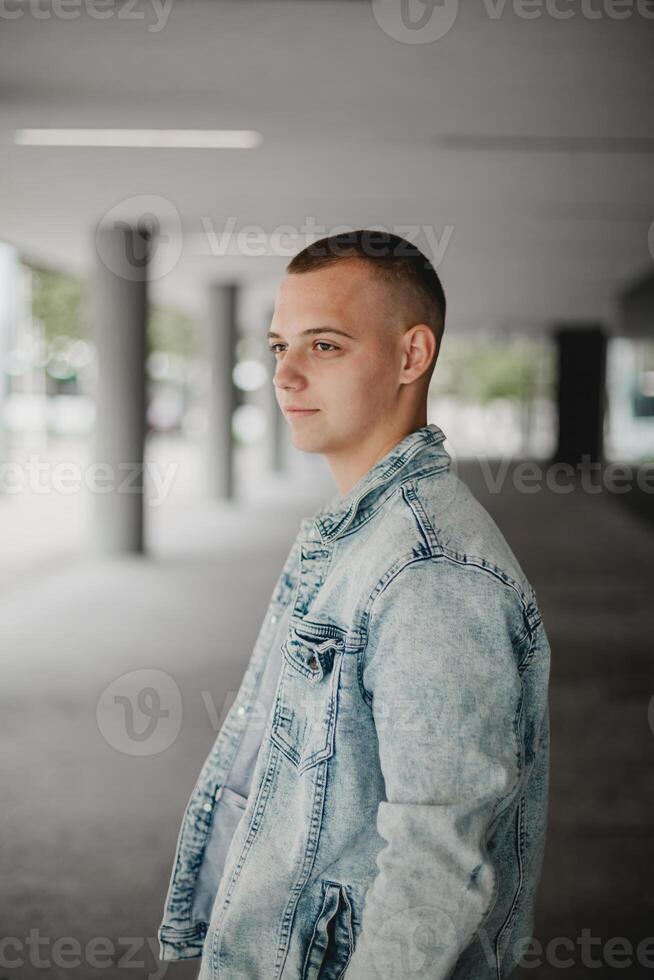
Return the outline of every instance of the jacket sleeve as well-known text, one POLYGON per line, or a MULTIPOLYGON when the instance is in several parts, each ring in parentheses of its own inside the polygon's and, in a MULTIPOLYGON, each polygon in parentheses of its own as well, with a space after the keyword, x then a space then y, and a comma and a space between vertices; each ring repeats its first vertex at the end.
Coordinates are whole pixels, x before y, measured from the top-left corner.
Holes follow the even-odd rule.
POLYGON ((387 800, 380 802, 376 816, 377 831, 385 843, 377 855, 378 874, 366 892, 360 935, 346 971, 347 980, 398 980, 419 975, 423 980, 444 980, 482 923, 497 896, 496 870, 485 848, 489 827, 499 804, 515 791, 520 775, 519 725, 521 689, 511 638, 520 599, 511 587, 483 568, 430 557, 410 563, 381 588, 372 605, 361 673, 364 690, 371 699, 387 800))

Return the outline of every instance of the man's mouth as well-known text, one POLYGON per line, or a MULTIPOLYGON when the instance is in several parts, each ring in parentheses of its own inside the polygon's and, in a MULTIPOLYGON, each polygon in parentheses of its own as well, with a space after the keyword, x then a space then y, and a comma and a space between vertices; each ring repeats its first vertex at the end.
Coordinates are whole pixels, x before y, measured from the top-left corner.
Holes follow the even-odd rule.
POLYGON ((306 409, 290 408, 284 410, 285 418, 291 426, 307 421, 316 414, 318 414, 319 410, 313 409, 306 409))

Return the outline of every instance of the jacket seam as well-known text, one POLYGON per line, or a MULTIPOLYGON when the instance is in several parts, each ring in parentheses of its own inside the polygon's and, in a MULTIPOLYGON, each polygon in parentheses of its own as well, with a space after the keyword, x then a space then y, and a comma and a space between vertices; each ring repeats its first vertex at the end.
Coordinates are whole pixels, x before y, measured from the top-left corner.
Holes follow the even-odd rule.
MULTIPOLYGON (((441 556, 412 556, 398 560, 399 568, 392 566, 381 579, 371 595, 364 612, 365 620, 365 640, 357 655, 357 675, 360 691, 366 704, 372 709, 373 700, 368 695, 363 682, 363 665, 364 655, 368 645, 369 635, 368 625, 375 601, 407 566, 421 562, 437 559, 441 556)), ((516 779, 501 799, 497 800, 489 821, 489 826, 493 825, 498 816, 504 811, 506 801, 510 799, 522 782, 524 773, 524 754, 525 748, 521 730, 523 706, 525 693, 521 665, 515 664, 516 673, 520 688, 518 702, 512 728, 518 753, 516 779)), ((490 570, 484 566, 483 571, 490 570)), ((505 584, 504 579, 499 580, 505 584)), ((513 646, 515 641, 511 640, 513 646)))
POLYGON ((516 816, 517 861, 519 872, 518 881, 511 906, 497 935, 495 945, 495 954, 498 980, 502 979, 502 966, 504 955, 500 948, 502 940, 517 912, 520 897, 524 883, 524 858, 525 836, 525 824, 524 813, 525 803, 524 794, 520 795, 516 816))
MULTIPOLYGON (((277 758, 274 752, 275 745, 271 742, 268 751, 268 757, 247 828, 247 833, 236 862, 232 867, 219 915, 214 922, 215 906, 208 928, 211 940, 208 954, 211 969, 216 971, 216 976, 220 975, 219 954, 223 936, 226 913, 246 861, 256 838, 266 804, 269 797, 277 766, 277 758)), ((223 879, 221 878, 216 889, 216 898, 223 879)), ((226 864, 223 871, 223 877, 227 870, 226 864)))
MULTIPOLYGON (((459 552, 442 544, 435 527, 426 514, 419 495, 418 480, 429 474, 422 474, 418 477, 414 477, 401 485, 402 493, 405 500, 412 512, 418 528, 434 556, 442 554, 462 564, 478 564, 485 570, 491 572, 516 591, 521 601, 526 618, 530 607, 534 610, 536 622, 530 624, 533 628, 536 624, 539 617, 538 611, 535 607, 535 595, 527 596, 517 581, 499 566, 482 557, 465 552, 459 552)), ((528 626, 519 639, 523 639, 529 631, 528 626)))
MULTIPOLYGON (((528 607, 526 603, 524 594, 516 583, 493 565, 483 559, 469 560, 469 556, 452 552, 448 549, 442 548, 439 553, 418 554, 414 552, 406 553, 394 562, 381 577, 372 591, 361 614, 361 626, 356 632, 364 639, 357 651, 357 679, 360 692, 365 703, 371 708, 372 701, 363 683, 363 663, 369 640, 369 624, 376 600, 407 566, 421 562, 444 560, 462 566, 477 569, 493 576, 503 585, 513 590, 521 601, 523 618, 527 618, 528 607)), ((519 644, 532 631, 532 641, 528 653, 522 661, 516 664, 516 669, 521 675, 533 653, 533 632, 539 621, 533 627, 527 626, 519 636, 511 639, 514 645, 519 644)))
POLYGON ((358 632, 364 639, 357 652, 357 678, 360 691, 364 701, 368 706, 372 707, 372 699, 368 694, 363 683, 363 664, 364 656, 368 646, 369 638, 369 630, 368 626, 374 604, 378 596, 382 594, 385 589, 399 574, 403 569, 412 564, 427 560, 432 556, 428 555, 418 555, 410 554, 401 557, 382 575, 369 597, 362 613, 362 625, 358 632))
MULTIPOLYGON (((524 781, 525 765, 524 755, 525 749, 522 733, 522 720, 524 705, 525 691, 520 665, 516 664, 519 688, 517 705, 511 727, 512 735, 515 741, 516 756, 514 779, 503 795, 495 801, 480 840, 480 844, 484 857, 493 870, 493 890, 489 903, 470 941, 471 943, 489 919, 499 897, 500 885, 498 871, 488 852, 488 842, 494 830, 497 820, 520 791, 524 781)), ((358 653, 357 675, 360 691, 366 704, 371 707, 372 701, 364 687, 362 678, 364 655, 368 645, 369 633, 368 625, 375 601, 407 566, 421 562, 441 558, 451 560, 449 554, 437 555, 406 555, 387 570, 378 582, 367 603, 363 615, 365 622, 364 630, 365 640, 358 653)), ((496 969, 501 980, 501 960, 498 955, 500 935, 515 914, 524 881, 524 840, 521 836, 518 841, 519 882, 508 914, 497 938, 495 948, 496 969)), ((517 821, 520 832, 524 835, 524 822, 521 818, 523 794, 518 799, 517 821)), ((458 562, 493 574, 488 564, 482 566, 467 562, 458 562)), ((503 577, 495 576, 504 586, 511 586, 503 577)), ((522 599, 521 591, 515 590, 522 599)))
POLYGON ((407 505, 412 513, 419 531, 424 539, 427 546, 432 552, 437 549, 442 549, 432 523, 428 519, 418 495, 416 480, 411 480, 401 486, 402 494, 407 505))
MULTIPOLYGON (((362 502, 372 493, 379 491, 382 497, 386 489, 393 485, 393 479, 416 455, 425 450, 426 443, 420 443, 415 446, 408 448, 404 454, 388 465, 376 482, 362 491, 335 525, 330 525, 327 531, 328 539, 344 537, 353 530, 352 525, 361 526, 356 520, 362 502)), ((448 458, 443 462, 434 462, 425 473, 420 473, 423 477, 448 468, 450 463, 448 458)), ((405 477, 397 480, 394 486, 394 492, 406 482, 415 479, 415 474, 407 473, 405 477)), ((432 445, 440 445, 444 439, 440 439, 432 445)))
POLYGON ((357 507, 357 513, 352 519, 351 523, 339 534, 333 535, 333 540, 342 540, 355 533, 372 519, 383 507, 391 502, 401 488, 400 483, 391 488, 389 487, 384 488, 377 499, 369 508, 360 510, 357 507), (387 494, 383 490, 388 490, 387 494))
POLYGON ((360 509, 357 506, 357 511, 351 522, 344 531, 334 537, 339 538, 344 538, 355 532, 377 514, 381 508, 400 492, 404 495, 405 488, 412 485, 418 479, 430 477, 447 469, 450 463, 438 463, 432 464, 418 473, 407 474, 403 480, 399 480, 395 485, 387 484, 372 488, 381 490, 380 495, 368 509, 364 508, 360 509))

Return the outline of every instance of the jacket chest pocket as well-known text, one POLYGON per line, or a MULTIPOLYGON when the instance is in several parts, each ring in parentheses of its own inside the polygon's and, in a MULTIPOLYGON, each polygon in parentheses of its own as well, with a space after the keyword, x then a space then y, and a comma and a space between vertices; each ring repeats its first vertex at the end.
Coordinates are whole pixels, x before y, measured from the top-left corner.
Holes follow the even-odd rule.
POLYGON ((271 738, 289 760, 302 772, 333 755, 339 678, 344 642, 339 637, 315 638, 301 635, 294 628, 282 645, 283 660, 271 727, 271 738))

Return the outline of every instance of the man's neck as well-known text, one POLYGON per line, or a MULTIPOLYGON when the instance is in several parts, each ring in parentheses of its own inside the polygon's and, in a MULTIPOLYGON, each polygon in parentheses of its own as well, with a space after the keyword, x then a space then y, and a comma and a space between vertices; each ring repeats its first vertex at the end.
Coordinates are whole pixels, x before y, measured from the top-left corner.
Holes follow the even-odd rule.
POLYGON ((369 437, 354 446, 325 456, 340 495, 344 497, 366 473, 410 433, 427 424, 425 413, 417 416, 413 420, 402 425, 396 425, 374 430, 369 437))

